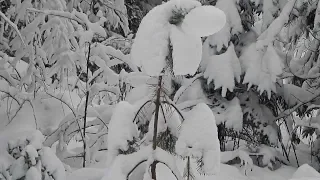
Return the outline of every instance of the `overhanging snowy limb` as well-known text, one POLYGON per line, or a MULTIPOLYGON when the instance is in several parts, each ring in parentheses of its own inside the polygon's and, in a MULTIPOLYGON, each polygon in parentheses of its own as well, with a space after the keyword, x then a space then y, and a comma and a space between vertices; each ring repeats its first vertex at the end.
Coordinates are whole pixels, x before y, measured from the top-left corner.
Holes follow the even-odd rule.
POLYGON ((173 72, 177 75, 194 74, 201 60, 202 51, 200 37, 212 34, 220 30, 224 26, 226 19, 224 13, 220 10, 214 7, 202 7, 199 2, 192 0, 178 1, 180 0, 173 0, 156 7, 147 14, 143 19, 139 28, 131 53, 132 58, 136 65, 140 67, 149 75, 157 77, 166 66, 166 60, 169 56, 171 44, 173 50, 172 59, 168 60, 173 62, 173 72), (151 27, 147 25, 151 21, 154 25, 151 27), (207 17, 198 22, 199 17, 207 17), (161 15, 166 12, 168 12, 166 16, 161 15), (182 15, 182 18, 176 18, 182 15))

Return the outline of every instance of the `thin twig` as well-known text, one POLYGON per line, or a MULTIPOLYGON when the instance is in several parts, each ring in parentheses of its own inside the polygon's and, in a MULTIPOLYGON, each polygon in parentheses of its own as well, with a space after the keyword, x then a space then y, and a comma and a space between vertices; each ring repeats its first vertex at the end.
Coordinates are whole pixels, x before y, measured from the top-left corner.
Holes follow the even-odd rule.
MULTIPOLYGON (((84 149, 83 156, 83 167, 87 166, 86 165, 86 138, 85 140, 86 134, 86 129, 87 117, 87 113, 89 97, 89 84, 87 79, 86 84, 86 91, 85 108, 84 117, 83 128, 84 126, 83 131, 83 138, 84 136, 83 143, 83 151, 84 149)), ((89 74, 89 69, 90 57, 91 45, 90 42, 88 48, 87 63, 86 71, 87 77, 89 74)))

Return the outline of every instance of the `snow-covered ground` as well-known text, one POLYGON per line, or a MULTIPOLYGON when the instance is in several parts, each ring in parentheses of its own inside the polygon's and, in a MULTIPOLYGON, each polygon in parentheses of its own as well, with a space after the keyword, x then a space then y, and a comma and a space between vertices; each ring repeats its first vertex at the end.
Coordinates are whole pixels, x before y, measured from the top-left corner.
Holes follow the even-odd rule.
MULTIPOLYGON (((197 180, 290 180, 293 176, 297 169, 289 166, 284 166, 279 169, 275 171, 271 171, 267 168, 262 168, 255 166, 254 167, 252 172, 249 172, 247 176, 241 173, 240 168, 224 164, 221 164, 221 170, 219 174, 208 176, 203 176, 197 175, 197 172, 193 172, 196 176, 197 180)), ((67 180, 100 180, 104 175, 107 170, 101 168, 86 168, 77 170, 72 172, 67 175, 67 180)), ((170 170, 165 166, 159 163, 157 171, 158 179, 161 180, 177 180, 172 174, 170 170)), ((144 178, 143 177, 144 172, 141 172, 146 169, 142 163, 141 168, 137 168, 137 173, 134 173, 132 176, 144 178), (139 170, 141 171, 139 175, 139 170)), ((182 173, 185 163, 178 159, 179 168, 182 173)), ((136 179, 132 177, 128 179, 134 180, 132 179, 136 179)), ((193 170, 194 169, 196 171, 194 166, 193 170)))
MULTIPOLYGON (((197 175, 196 169, 196 165, 192 163, 194 174, 197 178, 197 180, 271 180, 320 180, 320 174, 308 165, 303 165, 297 171, 297 168, 283 165, 279 170, 272 171, 267 168, 262 168, 254 166, 252 171, 244 173, 242 168, 240 167, 221 164, 220 168, 220 172, 215 175, 205 176, 197 175)), ((6 149, 8 141, 29 135, 34 129, 32 111, 27 112, 29 106, 26 106, 26 110, 22 109, 23 116, 19 115, 9 126, 1 126, 0 141, 0 157, 4 157, 4 150, 6 149), (25 127, 20 125, 25 124, 25 127)), ((67 172, 67 180, 101 180, 104 175, 108 172, 105 159, 106 159, 107 153, 100 152, 100 159, 104 159, 98 163, 94 164, 87 168, 78 169, 74 169, 70 172, 67 172)), ((158 178, 160 180, 175 180, 175 178, 167 167, 159 163, 157 170, 158 178)), ((145 167, 143 163, 129 179, 134 180, 134 177, 139 177, 143 178, 145 167)), ((178 170, 182 173, 186 162, 180 159, 177 159, 178 170)), ((299 155, 298 153, 300 164, 304 163, 303 158, 307 158, 299 155)), ((304 150, 302 149, 297 151, 297 153, 304 150)), ((294 156, 290 159, 294 160, 294 156)), ((301 155, 304 155, 303 151, 301 155)), ((304 161, 308 163, 308 160, 304 161)))

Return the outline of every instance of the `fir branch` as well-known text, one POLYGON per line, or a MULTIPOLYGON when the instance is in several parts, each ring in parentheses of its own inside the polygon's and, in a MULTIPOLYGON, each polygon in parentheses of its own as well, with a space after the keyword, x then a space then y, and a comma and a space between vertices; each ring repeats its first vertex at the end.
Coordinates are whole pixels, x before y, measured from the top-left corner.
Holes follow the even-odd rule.
POLYGON ((136 138, 132 139, 134 140, 128 141, 127 140, 128 145, 128 149, 126 150, 122 150, 120 149, 118 150, 119 154, 123 154, 126 155, 131 154, 135 152, 137 152, 138 146, 139 146, 137 142, 138 142, 136 138))
POLYGON ((169 105, 175 109, 178 113, 184 122, 185 119, 180 110, 172 103, 166 100, 161 102, 169 105))
POLYGON ((175 150, 175 145, 178 138, 173 135, 169 129, 168 127, 167 130, 163 132, 159 133, 157 140, 157 146, 173 155, 176 155, 175 150))
POLYGON ((199 158, 197 160, 197 171, 200 173, 198 174, 205 175, 205 173, 203 169, 204 164, 203 159, 203 157, 199 158))

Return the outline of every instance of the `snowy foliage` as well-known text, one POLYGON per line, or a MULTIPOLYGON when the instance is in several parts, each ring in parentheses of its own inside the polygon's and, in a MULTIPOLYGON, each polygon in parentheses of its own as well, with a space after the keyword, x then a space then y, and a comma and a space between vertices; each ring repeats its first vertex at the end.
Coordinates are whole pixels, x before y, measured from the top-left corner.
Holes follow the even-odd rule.
POLYGON ((109 126, 110 130, 109 129, 108 144, 108 165, 109 167, 112 163, 114 158, 118 155, 118 151, 120 150, 124 151, 128 150, 129 146, 128 147, 128 142, 133 141, 138 135, 138 130, 136 126, 133 122, 133 118, 131 117, 134 117, 135 111, 134 107, 128 103, 124 101, 119 103, 118 103, 113 113, 109 126))
MULTIPOLYGON (((319 170, 320 135, 319 106, 319 79, 320 75, 319 60, 320 5, 319 0, 169 0, 163 2, 159 0, 86 0, 20 1, 0 0, 0 179, 57 179, 101 179, 105 172, 103 179, 152 179, 156 172, 157 179, 202 179, 201 174, 211 175, 207 179, 261 179, 260 172, 269 169, 277 173, 286 170, 280 165, 301 166, 294 175, 292 169, 287 177, 281 179, 317 179, 318 175, 307 163, 319 170), (235 167, 220 164, 220 149, 221 153, 221 163, 236 164, 243 174, 250 177, 239 175, 235 167), (224 171, 233 171, 232 175, 226 176, 224 171), (200 173, 192 173, 195 165, 200 173), (145 15, 141 23, 133 19, 140 19, 145 15), (255 166, 268 167, 263 169, 255 166)), ((277 179, 269 174, 271 179, 277 179)))
POLYGON ((201 41, 200 37, 212 34, 220 30, 225 23, 225 14, 218 9, 213 7, 202 7, 200 3, 194 0, 186 0, 182 1, 178 0, 173 0, 156 7, 147 14, 143 19, 140 26, 131 51, 132 58, 136 65, 142 68, 143 71, 152 76, 158 76, 166 66, 166 60, 170 53, 172 53, 173 63, 173 72, 178 75, 194 74, 196 71, 201 59, 201 41), (199 18, 205 18, 205 22, 196 20, 199 18), (179 16, 184 17, 184 19, 178 19, 179 16), (169 52, 172 45, 173 52, 169 52), (147 48, 151 46, 155 47, 153 49, 147 48), (149 26, 150 23, 154 24, 153 26, 149 26))
POLYGON ((220 156, 219 154, 220 150, 220 146, 217 134, 217 130, 214 116, 212 112, 208 106, 203 103, 196 105, 191 111, 188 112, 187 117, 182 126, 180 134, 178 140, 176 144, 176 153, 184 157, 191 156, 197 158, 202 158, 204 163, 203 169, 203 173, 208 174, 213 174, 219 171, 220 160, 220 156))
POLYGON ((209 78, 207 80, 208 84, 213 80, 215 85, 215 89, 222 88, 222 97, 226 97, 227 90, 233 92, 234 87, 235 85, 235 81, 240 82, 241 69, 239 60, 236 55, 234 49, 234 45, 229 45, 228 50, 224 53, 220 55, 216 55, 209 57, 206 70, 205 69, 204 76, 205 78, 209 78))
POLYGON ((8 142, 8 147, 7 152, 2 152, 5 154, 1 156, 2 162, 2 166, 1 173, 8 179, 17 179, 24 178, 30 180, 34 179, 37 180, 45 179, 50 176, 54 179, 59 180, 65 180, 66 178, 65 169, 63 163, 57 157, 55 153, 48 147, 43 147, 42 144, 44 140, 43 135, 39 130, 32 132, 31 136, 18 139, 14 139, 8 142))

